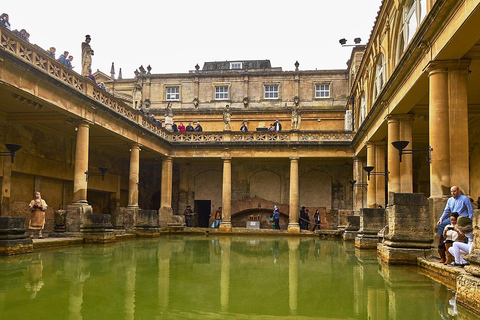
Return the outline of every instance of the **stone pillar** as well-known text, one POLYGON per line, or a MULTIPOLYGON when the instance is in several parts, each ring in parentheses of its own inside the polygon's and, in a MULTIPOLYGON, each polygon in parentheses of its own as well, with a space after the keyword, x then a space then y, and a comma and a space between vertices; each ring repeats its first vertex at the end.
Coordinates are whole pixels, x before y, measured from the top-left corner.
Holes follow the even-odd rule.
POLYGON ((172 190, 173 168, 172 157, 165 157, 162 161, 162 170, 161 193, 161 200, 159 212, 159 218, 160 226, 165 225, 172 219, 172 209, 171 205, 172 197, 172 190))
POLYGON ((228 232, 232 231, 231 216, 231 197, 232 199, 231 190, 231 157, 223 157, 223 173, 222 196, 222 221, 219 230, 223 232, 228 232))
POLYGON ((353 179, 357 181, 353 188, 353 211, 357 212, 363 207, 364 203, 364 195, 365 187, 360 185, 367 184, 366 179, 362 178, 364 177, 363 163, 362 159, 355 157, 353 160, 353 179))
POLYGON ((469 164, 469 149, 468 126, 467 80, 468 70, 470 60, 461 60, 459 61, 454 61, 455 65, 449 67, 448 75, 449 113, 449 129, 450 155, 450 185, 457 185, 465 195, 470 195, 469 164))
POLYGON ((300 228, 298 223, 299 213, 299 184, 298 167, 299 157, 290 157, 290 181, 289 204, 289 216, 288 233, 300 233, 300 228))
POLYGON ((430 168, 430 194, 432 198, 441 198, 444 194, 444 190, 448 190, 450 186, 450 158, 449 135, 449 123, 448 119, 449 115, 448 100, 448 76, 447 69, 441 64, 434 62, 428 67, 429 79, 429 135, 430 145, 433 149, 430 168))
MULTIPOLYGON (((413 193, 413 158, 412 154, 406 154, 402 156, 402 161, 400 164, 400 179, 401 183, 399 192, 404 193, 413 193)), ((413 138, 412 134, 413 126, 413 116, 408 114, 402 116, 400 120, 400 134, 399 139, 405 141, 409 141, 408 149, 413 149, 413 138)), ((397 153, 397 160, 398 158, 398 151, 397 153)))
POLYGON ((300 239, 296 238, 288 238, 289 256, 289 307, 291 315, 296 315, 298 307, 298 277, 299 271, 298 264, 300 259, 299 252, 299 247, 300 239))
POLYGON ((389 195, 389 205, 386 210, 387 214, 388 229, 385 232, 384 242, 378 248, 378 253, 382 260, 390 264, 417 264, 417 258, 426 256, 429 253, 433 239, 433 225, 431 222, 428 200, 423 194, 401 193, 394 193, 389 195))
POLYGON ((86 121, 82 121, 78 126, 75 155, 74 183, 73 196, 73 203, 87 204, 87 183, 86 176, 85 172, 88 171, 89 142, 89 123, 86 121))
POLYGON ((385 197, 386 189, 385 191, 386 185, 386 178, 387 176, 385 164, 386 157, 385 156, 386 150, 386 146, 384 142, 378 142, 375 146, 375 169, 372 171, 378 173, 383 172, 386 174, 379 174, 374 176, 376 188, 375 195, 375 204, 378 208, 379 205, 385 208, 386 201, 385 197))
POLYGON ((138 207, 138 193, 139 171, 139 164, 140 148, 138 144, 135 144, 131 146, 130 164, 129 181, 129 188, 128 207, 138 207))
POLYGON ((362 249, 376 249, 378 241, 378 233, 381 229, 385 227, 386 223, 385 216, 385 209, 375 208, 362 208, 360 214, 360 228, 357 235, 355 239, 355 247, 362 249))
POLYGON ((4 157, 3 162, 3 166, 2 187, 1 212, 0 216, 9 216, 10 214, 10 207, 11 185, 11 177, 12 167, 11 158, 9 157, 4 157))
MULTIPOLYGON (((376 187, 376 180, 374 176, 370 176, 370 180, 367 180, 368 185, 367 188, 367 200, 366 207, 371 208, 377 207, 376 206, 376 201, 375 197, 376 187)), ((371 142, 367 142, 367 166, 374 166, 375 168, 375 145, 371 142)), ((376 171, 376 169, 373 170, 376 171)))
POLYGON ((387 161, 388 163, 389 176, 388 181, 388 194, 400 192, 401 188, 400 171, 400 165, 398 151, 397 149, 393 147, 392 142, 401 140, 400 137, 400 123, 399 118, 395 115, 389 115, 387 119, 388 127, 387 161))

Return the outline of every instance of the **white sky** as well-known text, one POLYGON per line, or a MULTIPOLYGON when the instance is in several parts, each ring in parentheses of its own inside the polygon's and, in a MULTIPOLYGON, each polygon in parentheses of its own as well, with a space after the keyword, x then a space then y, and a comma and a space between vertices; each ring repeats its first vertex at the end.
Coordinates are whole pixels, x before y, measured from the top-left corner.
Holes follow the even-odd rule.
POLYGON ((232 1, 224 0, 163 0, 151 1, 145 0, 127 1, 96 0, 48 2, 35 0, 3 1, 0 11, 9 14, 12 30, 25 28, 30 34, 30 42, 46 49, 53 45, 57 50, 57 58, 66 49, 74 56, 74 71, 81 72, 81 45, 87 33, 91 35, 91 47, 95 52, 91 69, 110 73, 111 62, 115 62, 116 73, 121 67, 124 79, 134 77, 133 71, 142 65, 146 68, 150 63, 153 73, 186 73, 198 63, 202 69, 204 61, 257 60, 269 59, 273 67, 282 67, 285 71, 294 69, 295 60, 299 61, 301 70, 328 69, 345 69, 352 48, 340 46, 338 40, 345 37, 350 45, 355 37, 360 37, 363 45, 368 39, 382 0, 299 0, 293 1, 255 0, 232 1))

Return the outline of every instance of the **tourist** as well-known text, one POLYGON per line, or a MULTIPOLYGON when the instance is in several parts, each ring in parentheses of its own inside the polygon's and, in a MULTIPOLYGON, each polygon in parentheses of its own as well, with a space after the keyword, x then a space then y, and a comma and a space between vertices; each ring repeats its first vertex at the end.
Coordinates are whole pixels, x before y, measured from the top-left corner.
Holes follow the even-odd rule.
POLYGON ((443 235, 444 240, 438 246, 438 252, 440 256, 440 263, 449 264, 453 261, 453 256, 447 251, 458 238, 459 240, 459 233, 454 229, 458 219, 459 215, 456 211, 450 214, 450 220, 451 224, 447 225, 444 230, 443 235))
POLYGON ((282 131, 282 126, 278 119, 278 117, 275 121, 274 126, 274 130, 275 132, 279 132, 282 131))
POLYGON ((91 79, 94 83, 96 83, 96 79, 94 75, 92 74, 92 70, 90 69, 88 69, 88 73, 87 78, 91 79))
POLYGON ((176 123, 174 122, 173 121, 172 128, 173 133, 174 132, 178 132, 178 127, 176 123))
POLYGON ((106 88, 103 82, 102 82, 98 84, 98 87, 103 90, 106 91, 106 88))
POLYGON ((194 132, 195 130, 192 125, 190 121, 186 127, 186 132, 194 132))
POLYGON ((50 47, 48 51, 47 49, 47 54, 54 59, 55 59, 56 52, 56 48, 54 47, 50 47))
POLYGON ((280 216, 280 212, 277 206, 274 206, 273 215, 274 219, 275 229, 280 229, 279 222, 280 216))
POLYGON ((319 210, 317 209, 314 215, 314 218, 315 224, 312 231, 315 231, 316 228, 320 229, 320 217, 319 210))
POLYGON ((270 125, 268 129, 269 132, 274 132, 275 130, 274 124, 273 123, 271 124, 270 125))
POLYGON ((178 131, 181 132, 186 132, 186 129, 184 125, 183 126, 183 122, 182 121, 178 127, 178 131))
POLYGON ((31 213, 29 224, 29 231, 31 229, 30 238, 33 238, 35 230, 38 230, 38 238, 43 239, 42 231, 45 225, 45 211, 48 207, 45 201, 41 197, 40 192, 36 191, 35 194, 34 199, 30 202, 29 206, 31 213))
POLYGON ((184 212, 186 227, 190 227, 192 226, 191 223, 193 214, 193 210, 192 210, 190 205, 187 205, 186 210, 185 208, 184 212))
POLYGON ((217 211, 216 210, 215 215, 214 217, 215 221, 214 224, 215 222, 214 228, 219 228, 220 224, 221 226, 222 212, 222 207, 219 207, 217 211))
POLYGON ((19 30, 21 31, 15 30, 13 31, 14 33, 15 34, 21 38, 22 39, 28 42, 29 42, 29 38, 30 34, 24 29, 19 30))
POLYGON ((242 132, 248 132, 248 129, 245 123, 246 122, 242 122, 240 130, 242 132))
POLYGON ((305 230, 309 230, 309 226, 310 222, 309 217, 309 209, 306 209, 305 212, 305 220, 304 222, 305 230))
POLYGON ((460 235, 464 235, 467 240, 468 238, 468 243, 461 242, 459 241, 455 241, 448 251, 454 256, 454 261, 451 265, 450 263, 449 266, 458 266, 462 267, 468 264, 467 261, 460 255, 465 254, 463 255, 469 254, 472 248, 473 240, 473 232, 472 221, 469 217, 463 216, 459 216, 455 230, 459 232, 460 235))
POLYGON ((4 14, 0 15, 0 23, 5 26, 8 30, 11 30, 11 26, 9 22, 9 15, 6 13, 2 13, 4 14))
POLYGON ((305 228, 305 221, 306 223, 305 216, 305 206, 302 206, 301 211, 300 209, 299 220, 298 219, 300 230, 304 230, 305 228))
POLYGON ((81 46, 82 50, 82 57, 81 61, 82 63, 82 67, 81 74, 84 76, 88 76, 88 71, 91 67, 92 61, 92 56, 94 55, 94 51, 89 44, 91 40, 90 34, 85 36, 85 40, 84 43, 83 41, 81 46))
POLYGON ((452 195, 448 200, 443 213, 437 223, 440 239, 442 239, 445 226, 450 223, 448 216, 453 212, 458 212, 459 216, 465 216, 472 219, 473 213, 473 209, 472 204, 470 198, 464 195, 460 194, 460 189, 456 186, 452 186, 450 190, 452 195))
POLYGON ((72 65, 73 57, 72 55, 69 55, 67 60, 66 61, 66 65, 68 68, 72 70, 75 67, 72 65))
POLYGON ((197 122, 197 124, 194 130, 196 132, 202 132, 203 130, 203 129, 199 122, 197 122))
POLYGON ((64 51, 64 52, 58 59, 59 62, 64 65, 67 66, 67 61, 69 53, 68 51, 64 51))

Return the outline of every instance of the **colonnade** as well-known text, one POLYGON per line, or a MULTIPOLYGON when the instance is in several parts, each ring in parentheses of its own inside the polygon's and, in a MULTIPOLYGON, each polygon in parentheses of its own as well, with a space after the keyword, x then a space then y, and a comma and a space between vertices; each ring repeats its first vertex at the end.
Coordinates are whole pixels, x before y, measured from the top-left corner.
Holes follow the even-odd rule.
MULTIPOLYGON (((73 203, 80 204, 88 204, 87 197, 88 182, 84 173, 88 170, 89 136, 89 131, 90 123, 87 121, 83 121, 78 125, 75 158, 74 181, 74 192, 73 203)), ((290 157, 290 189, 289 218, 288 231, 292 233, 300 233, 298 221, 299 209, 299 157, 290 157)), ((231 215, 232 187, 232 157, 223 157, 222 210, 222 223, 220 229, 221 231, 228 232, 232 230, 231 215)), ((159 214, 172 214, 173 167, 173 158, 165 155, 162 159, 162 171, 161 190, 160 207, 159 214)), ((128 207, 133 208, 138 208, 138 193, 140 158, 140 153, 141 149, 139 144, 133 143, 130 149, 130 165, 128 191, 128 207)))
MULTIPOLYGON (((429 130, 429 145, 432 149, 430 168, 430 197, 433 201, 434 207, 437 200, 440 204, 434 212, 438 212, 444 205, 444 200, 449 194, 449 187, 456 184, 464 194, 470 195, 468 125, 467 78, 470 61, 466 60, 432 61, 426 69, 429 79, 429 104, 428 108, 429 130)), ((412 154, 403 154, 400 163, 398 151, 390 143, 401 140, 410 142, 405 149, 413 150, 413 114, 390 114, 386 117, 387 127, 387 142, 370 140, 366 144, 367 158, 354 160, 353 175, 355 180, 366 182, 361 179, 360 167, 365 165, 374 167, 373 174, 369 180, 365 207, 372 208, 385 205, 385 185, 389 193, 413 193, 413 165, 412 154)))

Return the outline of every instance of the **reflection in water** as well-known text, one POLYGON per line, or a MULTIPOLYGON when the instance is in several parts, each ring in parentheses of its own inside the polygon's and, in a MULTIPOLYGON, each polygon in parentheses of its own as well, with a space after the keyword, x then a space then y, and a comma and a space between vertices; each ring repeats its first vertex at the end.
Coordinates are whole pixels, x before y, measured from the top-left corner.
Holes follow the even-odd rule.
POLYGON ((271 318, 376 319, 476 319, 476 316, 455 305, 454 292, 416 272, 416 267, 390 266, 379 263, 374 251, 356 251, 352 244, 330 239, 216 237, 177 237, 117 243, 112 245, 76 247, 16 257, 0 258, 0 319, 26 319, 35 315, 39 318, 60 319, 196 319, 226 318, 245 319, 271 318))

